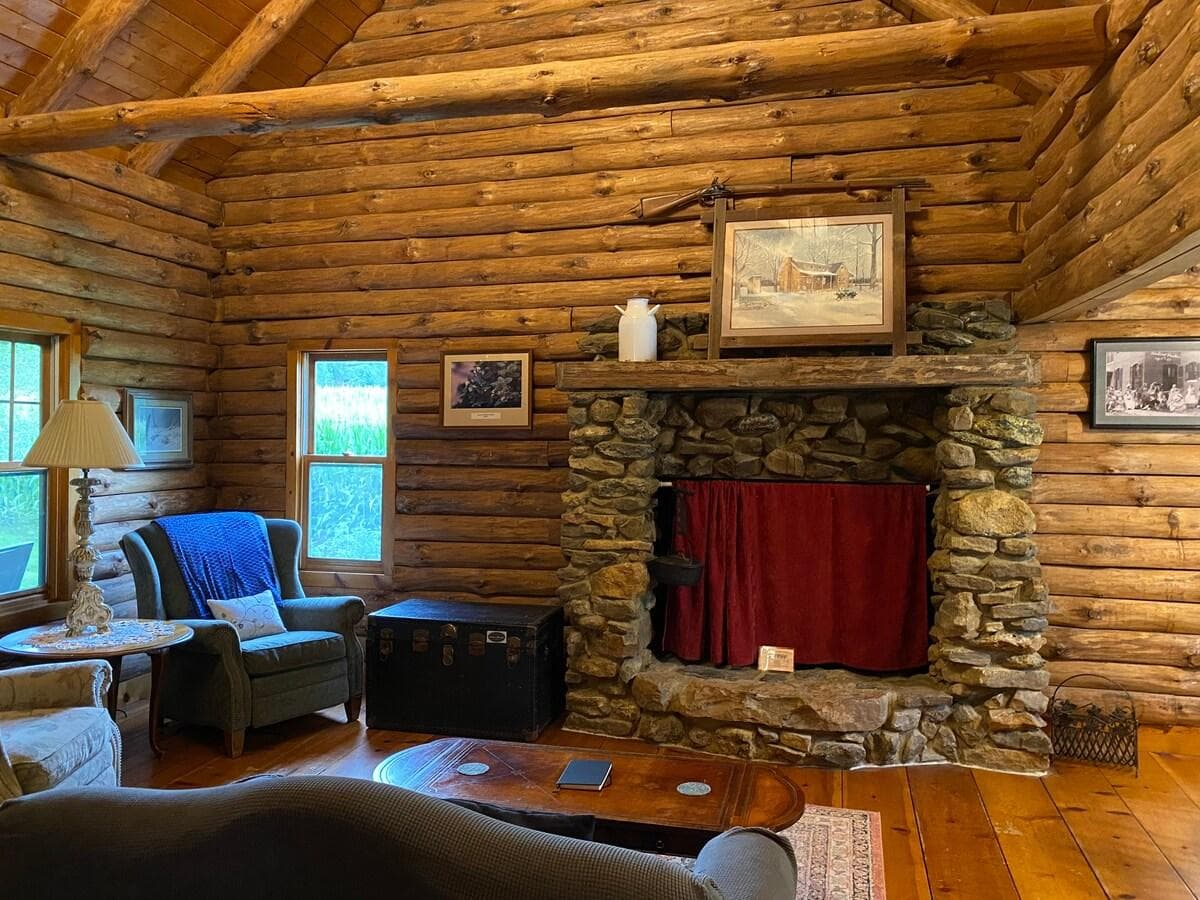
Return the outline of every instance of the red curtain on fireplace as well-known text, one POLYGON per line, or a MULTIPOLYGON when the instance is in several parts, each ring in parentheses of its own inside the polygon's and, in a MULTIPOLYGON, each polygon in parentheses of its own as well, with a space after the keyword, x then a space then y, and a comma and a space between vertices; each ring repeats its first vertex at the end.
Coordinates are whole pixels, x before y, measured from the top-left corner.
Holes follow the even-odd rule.
POLYGON ((701 582, 693 587, 677 587, 670 593, 662 647, 684 660, 741 666, 756 664, 760 644, 794 647, 796 664, 833 664, 874 672, 896 671, 926 666, 928 640, 926 522, 926 489, 924 485, 882 484, 862 485, 703 480, 678 483, 677 503, 684 507, 673 549, 705 564, 701 582))

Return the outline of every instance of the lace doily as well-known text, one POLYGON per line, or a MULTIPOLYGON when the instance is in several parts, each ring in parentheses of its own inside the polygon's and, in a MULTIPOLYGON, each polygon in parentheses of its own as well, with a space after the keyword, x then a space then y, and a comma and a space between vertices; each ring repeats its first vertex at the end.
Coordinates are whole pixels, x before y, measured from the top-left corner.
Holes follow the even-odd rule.
POLYGON ((22 644, 34 649, 46 651, 72 652, 86 650, 124 649, 132 647, 151 647, 176 634, 178 629, 174 623, 150 621, 112 620, 108 633, 89 633, 74 637, 67 637, 65 625, 43 630, 23 640, 22 644))

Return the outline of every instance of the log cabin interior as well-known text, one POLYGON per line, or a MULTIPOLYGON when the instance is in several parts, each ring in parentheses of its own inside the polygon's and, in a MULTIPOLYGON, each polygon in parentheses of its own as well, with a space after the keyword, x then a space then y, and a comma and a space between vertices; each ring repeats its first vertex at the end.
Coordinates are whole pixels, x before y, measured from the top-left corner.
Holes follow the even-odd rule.
POLYGON ((0 881, 13 897, 340 897, 383 887, 416 898, 1182 898, 1200 895, 1200 9, 1192 0, 253 0, 0 0, 0 800, 0 881))

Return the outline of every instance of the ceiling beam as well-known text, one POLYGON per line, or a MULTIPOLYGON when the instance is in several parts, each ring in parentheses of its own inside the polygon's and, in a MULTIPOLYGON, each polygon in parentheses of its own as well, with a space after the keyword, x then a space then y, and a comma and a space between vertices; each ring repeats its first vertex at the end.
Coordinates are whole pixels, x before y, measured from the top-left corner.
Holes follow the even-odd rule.
MULTIPOLYGON (((970 0, 905 0, 915 13, 931 21, 946 19, 971 18, 987 15, 987 11, 970 0)), ((1051 75, 1037 72, 1024 72, 1016 74, 1018 78, 1034 89, 1038 94, 1045 95, 1053 92, 1057 86, 1057 82, 1051 75)))
POLYGON ((9 116, 16 116, 52 112, 62 108, 85 82, 94 75, 112 41, 136 16, 149 0, 91 0, 52 57, 29 85, 10 105, 9 116))
MULTIPOLYGON (((316 0, 271 0, 189 89, 184 96, 192 97, 224 93, 238 87, 262 59, 281 41, 316 0)), ((172 157, 184 141, 177 140, 160 143, 142 144, 128 153, 127 165, 139 171, 155 176, 172 157)))
POLYGON ((400 77, 249 93, 145 101, 0 120, 0 156, 215 135, 256 134, 297 129, 527 112, 554 115, 576 110, 713 97, 729 100, 800 90, 975 77, 1028 69, 1098 64, 1105 56, 1106 6, 1088 6, 941 21, 843 33, 726 44, 579 61, 554 62, 506 68, 400 77))

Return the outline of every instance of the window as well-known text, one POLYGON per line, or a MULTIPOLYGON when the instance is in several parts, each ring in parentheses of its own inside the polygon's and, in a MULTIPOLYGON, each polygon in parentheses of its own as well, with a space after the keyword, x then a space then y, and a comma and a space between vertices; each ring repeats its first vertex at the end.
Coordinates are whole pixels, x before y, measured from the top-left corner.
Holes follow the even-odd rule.
POLYGON ((390 565, 391 520, 394 516, 394 473, 391 469, 390 399, 394 393, 392 374, 394 354, 386 349, 294 351, 294 409, 296 426, 292 433, 296 450, 289 494, 291 513, 303 526, 302 567, 309 570, 385 572, 390 565))
POLYGON ((79 330, 76 324, 63 319, 28 313, 0 311, 0 600, 5 618, 11 613, 20 616, 36 605, 65 597, 67 582, 66 550, 71 544, 68 472, 24 467, 21 462, 61 398, 74 395, 78 388, 79 330))
POLYGON ((47 582, 47 558, 49 515, 49 473, 44 469, 30 469, 21 466, 21 460, 32 445, 49 414, 53 390, 51 342, 48 338, 0 331, 0 598, 44 589, 47 582))

